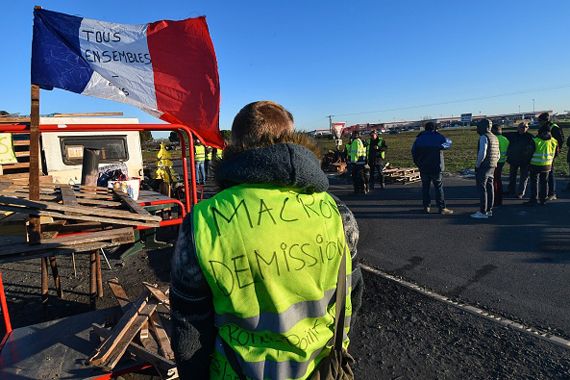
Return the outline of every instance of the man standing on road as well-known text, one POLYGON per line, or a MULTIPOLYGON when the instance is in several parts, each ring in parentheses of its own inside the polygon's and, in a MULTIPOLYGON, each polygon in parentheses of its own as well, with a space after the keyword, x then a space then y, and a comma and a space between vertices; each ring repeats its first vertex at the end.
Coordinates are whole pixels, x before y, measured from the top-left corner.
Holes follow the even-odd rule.
POLYGON ((412 154, 414 162, 419 169, 422 182, 422 196, 424 212, 429 215, 431 202, 430 195, 431 182, 434 185, 436 202, 439 209, 439 213, 443 215, 448 215, 453 214, 453 211, 447 208, 445 203, 442 179, 442 173, 444 170, 444 161, 443 150, 451 148, 452 142, 437 131, 437 127, 435 123, 430 121, 424 124, 424 131, 417 136, 412 148, 412 154))
POLYGON ((533 136, 528 131, 528 125, 523 122, 518 124, 517 133, 510 133, 506 136, 509 140, 509 144, 507 152, 507 161, 510 165, 509 182, 507 193, 511 195, 516 195, 519 199, 523 199, 527 187, 530 161, 534 150, 534 145, 533 136), (518 187, 517 186, 517 174, 520 170, 520 177, 518 187))
POLYGON ((537 196, 541 206, 549 199, 547 196, 547 189, 549 185, 548 177, 553 165, 554 158, 559 150, 557 140, 551 135, 551 126, 546 124, 539 128, 538 136, 534 138, 535 148, 530 164, 530 200, 524 204, 532 207, 537 204, 537 196))
POLYGON ((507 153, 509 144, 509 140, 504 136, 502 134, 502 127, 499 125, 493 125, 492 129, 492 133, 497 137, 499 144, 500 157, 496 168, 494 174, 494 179, 493 183, 494 187, 494 205, 497 206, 502 205, 503 197, 502 175, 502 171, 504 166, 507 159, 507 153))
POLYGON ((232 139, 215 171, 215 178, 222 191, 210 198, 196 204, 182 224, 172 262, 170 301, 173 330, 173 349, 181 379, 290 379, 307 379, 329 353, 334 330, 337 281, 342 259, 346 264, 347 291, 345 329, 348 335, 350 317, 357 311, 362 287, 362 278, 359 266, 351 273, 351 254, 356 254, 358 228, 355 218, 347 207, 327 193, 329 182, 312 150, 317 148, 303 135, 294 133, 293 116, 280 105, 267 100, 246 105, 235 117, 232 127, 232 139))
POLYGON ((378 135, 377 131, 373 130, 371 133, 371 137, 368 141, 368 164, 370 167, 370 179, 369 181, 370 189, 374 191, 376 179, 376 172, 378 175, 378 179, 381 189, 385 189, 385 183, 383 174, 383 170, 385 163, 385 155, 387 147, 384 139, 378 135))
POLYGON ((477 133, 480 135, 478 143, 478 149, 476 165, 476 184, 480 198, 480 210, 470 216, 474 219, 486 219, 492 215, 494 196, 493 180, 494 172, 500 157, 499 144, 497 137, 491 133, 492 124, 491 120, 484 118, 477 124, 477 133))
POLYGON ((365 180, 365 170, 364 166, 366 165, 366 148, 362 140, 360 139, 358 131, 354 131, 352 134, 352 140, 350 148, 350 153, 351 161, 353 186, 354 190, 354 194, 366 194, 367 190, 367 184, 365 180))
POLYGON ((553 138, 557 141, 558 147, 556 154, 552 162, 550 171, 548 175, 548 189, 547 200, 556 200, 556 180, 554 170, 555 172, 555 161, 559 151, 562 149, 564 142, 564 135, 562 129, 555 123, 551 122, 549 113, 545 112, 539 115, 538 120, 541 128, 548 126, 550 127, 550 132, 553 138))

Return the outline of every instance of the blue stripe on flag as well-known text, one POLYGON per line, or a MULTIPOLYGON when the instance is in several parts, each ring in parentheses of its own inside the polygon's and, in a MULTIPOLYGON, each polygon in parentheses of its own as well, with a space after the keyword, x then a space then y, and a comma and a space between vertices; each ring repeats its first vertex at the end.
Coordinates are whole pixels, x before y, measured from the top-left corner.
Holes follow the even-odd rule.
POLYGON ((31 82, 38 85, 42 88, 50 90, 56 87, 74 92, 81 93, 91 78, 93 71, 81 55, 79 39, 79 30, 83 18, 40 9, 35 9, 34 14, 34 21, 32 51, 32 63, 31 82))

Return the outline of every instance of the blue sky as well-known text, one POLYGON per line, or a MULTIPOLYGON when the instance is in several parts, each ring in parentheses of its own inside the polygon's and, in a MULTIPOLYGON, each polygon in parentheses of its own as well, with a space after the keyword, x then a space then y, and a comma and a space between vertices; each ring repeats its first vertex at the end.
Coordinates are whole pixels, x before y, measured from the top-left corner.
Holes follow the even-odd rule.
MULTIPOLYGON (((310 130, 328 127, 327 115, 332 114, 335 121, 346 121, 350 124, 454 115, 466 112, 489 114, 531 110, 533 98, 537 109, 570 110, 569 1, 512 1, 508 0, 480 1, 363 0, 359 1, 212 1, 145 1, 36 1, 19 0, 3 4, 4 18, 0 25, 2 89, 0 96, 0 109, 28 114, 33 5, 38 5, 51 10, 118 23, 144 23, 164 19, 178 19, 206 15, 217 55, 221 87, 221 129, 229 129, 234 116, 240 108, 251 101, 269 99, 280 102, 294 114, 298 129, 310 130)), ((121 111, 144 122, 157 122, 153 117, 129 106, 58 90, 41 92, 41 114, 77 112, 121 111)))

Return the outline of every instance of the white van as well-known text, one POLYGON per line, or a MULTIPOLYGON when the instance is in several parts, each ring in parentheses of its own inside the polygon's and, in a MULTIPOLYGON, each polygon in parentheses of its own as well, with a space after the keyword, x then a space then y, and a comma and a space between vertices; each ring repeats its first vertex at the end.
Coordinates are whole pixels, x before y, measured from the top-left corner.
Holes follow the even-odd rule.
POLYGON ((46 132, 41 134, 42 153, 47 174, 53 177, 53 183, 77 184, 81 182, 83 147, 102 149, 102 155, 100 161, 100 168, 110 164, 123 163, 127 166, 129 177, 143 177, 143 163, 139 131, 133 131, 68 132, 65 131, 64 125, 73 124, 139 124, 138 119, 134 118, 68 117, 41 117, 40 124, 48 125, 62 125, 61 132, 46 132))

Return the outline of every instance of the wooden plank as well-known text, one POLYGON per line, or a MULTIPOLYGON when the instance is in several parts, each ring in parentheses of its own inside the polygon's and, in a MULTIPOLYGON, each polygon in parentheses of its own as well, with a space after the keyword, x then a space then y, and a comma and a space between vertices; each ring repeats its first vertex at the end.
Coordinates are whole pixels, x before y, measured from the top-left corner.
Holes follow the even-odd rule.
POLYGON ((130 304, 130 301, 124 289, 120 283, 119 282, 117 278, 115 278, 108 280, 108 284, 110 288, 113 295, 123 310, 130 304))
POLYGON ((133 228, 122 228, 118 229, 94 232, 70 236, 67 236, 55 239, 41 239, 39 243, 34 245, 24 244, 15 244, 8 247, 3 247, 0 253, 0 256, 22 253, 48 250, 57 248, 62 249, 73 249, 74 246, 79 245, 104 241, 111 241, 127 243, 133 242, 135 241, 134 230, 133 228))
POLYGON ((158 216, 137 214, 129 211, 110 209, 103 209, 94 207, 80 206, 71 206, 61 205, 57 203, 36 200, 32 201, 24 199, 0 196, 0 203, 8 205, 12 205, 23 206, 28 208, 45 210, 50 211, 57 211, 68 212, 76 214, 97 216, 103 214, 109 217, 113 218, 133 220, 138 220, 154 222, 160 222, 162 219, 158 216))
POLYGON ((12 164, 4 164, 2 165, 3 169, 3 171, 8 171, 12 170, 21 169, 30 168, 30 162, 18 162, 20 163, 12 164))
POLYGON ((42 244, 51 244, 72 245, 109 240, 113 240, 117 238, 134 239, 134 228, 120 228, 118 229, 113 229, 76 235, 60 237, 56 239, 48 239, 39 241, 42 244))
POLYGON ((131 220, 100 217, 83 215, 75 215, 58 213, 58 212, 31 209, 23 207, 17 207, 0 204, 0 210, 13 212, 36 216, 48 216, 53 218, 71 220, 77 220, 93 222, 100 222, 105 224, 150 227, 159 227, 161 223, 155 222, 148 222, 131 220))
POLYGON ((166 331, 162 325, 160 318, 156 312, 151 315, 150 320, 150 328, 158 344, 160 354, 170 360, 174 360, 174 354, 172 350, 170 340, 166 331))
POLYGON ((156 310, 158 303, 154 298, 149 299, 148 294, 148 290, 141 295, 138 300, 131 305, 113 329, 110 336, 98 347, 96 353, 88 360, 91 365, 99 366, 107 370, 112 370, 121 358, 132 341, 136 336, 142 326, 148 319, 151 314, 156 310))
POLYGON ((62 234, 74 232, 97 232, 89 230, 100 230, 104 227, 101 223, 93 222, 79 222, 71 224, 65 224, 65 220, 61 221, 57 221, 44 225, 43 228, 46 231, 56 231, 62 234))
POLYGON ((75 198, 75 193, 69 185, 58 185, 59 189, 61 193, 61 197, 64 205, 71 206, 79 206, 79 204, 76 197, 75 198))
POLYGON ((29 123, 30 121, 30 117, 10 116, 1 116, 0 119, 0 124, 5 124, 24 123, 29 123))
POLYGON ((16 146, 29 146, 30 144, 30 140, 13 140, 13 145, 16 146))
POLYGON ((158 305, 155 299, 151 299, 145 307, 141 309, 132 324, 126 328, 123 336, 119 341, 118 339, 115 346, 111 351, 103 367, 105 370, 111 371, 118 363, 124 354, 128 346, 137 335, 141 329, 148 321, 150 316, 155 312, 158 305))
POLYGON ((96 192, 105 194, 109 194, 111 193, 110 189, 106 187, 96 186, 85 185, 81 185, 79 186, 75 186, 76 190, 80 191, 81 192, 87 192, 92 193, 96 192))
POLYGON ((18 151, 13 153, 16 155, 14 156, 19 157, 28 157, 30 156, 30 152, 28 151, 18 151))
MULTIPOLYGON (((167 359, 131 341, 126 350, 137 357, 142 361, 150 363, 157 370, 166 373, 161 375, 161 377, 165 378, 165 374, 169 379, 173 379, 177 378, 176 362, 167 359)), ((94 333, 104 339, 111 337, 111 331, 97 324, 92 324, 94 333)))
POLYGON ((155 285, 145 282, 143 282, 143 284, 150 294, 160 302, 169 307, 170 307, 169 297, 161 290, 155 285))
POLYGON ((140 215, 151 216, 152 216, 150 213, 137 203, 125 193, 121 191, 115 190, 113 190, 113 192, 121 201, 122 202, 130 208, 130 210, 140 215))
MULTIPOLYGON (((5 196, 11 196, 20 198, 25 199, 29 199, 27 193, 19 192, 13 192, 11 189, 10 191, 4 190, 0 190, 0 195, 5 196)), ((57 202, 59 197, 58 198, 55 194, 53 195, 48 195, 41 193, 40 196, 40 200, 44 201, 53 202, 57 202)))
POLYGON ((112 201, 108 201, 97 199, 79 198, 77 200, 80 205, 91 205, 102 206, 113 207, 117 207, 121 206, 121 202, 112 201))
POLYGON ((96 242, 94 243, 90 243, 63 248, 53 248, 46 251, 41 251, 31 252, 9 255, 3 255, 0 251, 0 263, 16 262, 26 260, 30 260, 44 257, 48 257, 60 255, 69 255, 73 253, 81 253, 90 252, 98 249, 114 247, 125 243, 109 242, 96 242))
MULTIPOLYGON (((0 177, 0 181, 6 181, 11 182, 20 186, 24 185, 24 186, 28 187, 29 182, 29 178, 28 178, 24 176, 19 177, 15 177, 13 176, 9 175, 4 177, 0 177)), ((39 179, 40 180, 40 184, 45 185, 52 185, 53 187, 53 177, 49 175, 41 175, 39 179)))

